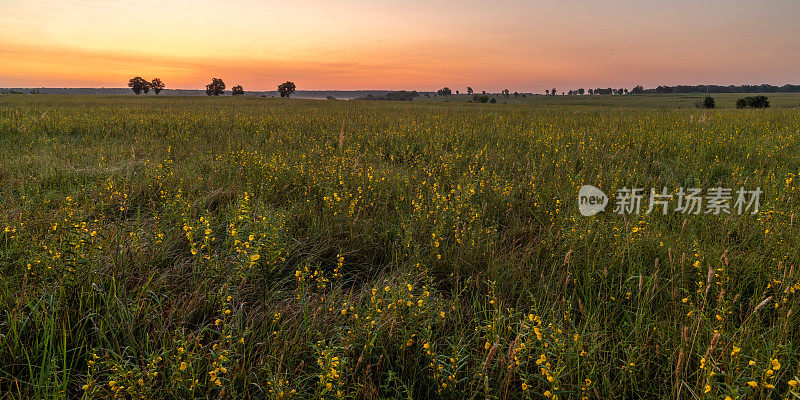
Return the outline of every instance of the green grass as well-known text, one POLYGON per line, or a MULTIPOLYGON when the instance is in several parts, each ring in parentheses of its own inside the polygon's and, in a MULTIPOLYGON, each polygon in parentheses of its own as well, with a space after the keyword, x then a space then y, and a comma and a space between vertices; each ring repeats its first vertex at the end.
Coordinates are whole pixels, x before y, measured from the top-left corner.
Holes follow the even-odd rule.
POLYGON ((800 276, 799 196, 800 118, 796 108, 757 110, 668 108, 674 96, 607 98, 594 105, 572 105, 570 96, 518 104, 417 101, 410 103, 229 98, 45 96, 0 96, 0 397, 13 398, 432 398, 780 398, 797 397, 800 276), (764 192, 759 215, 603 214, 586 219, 577 213, 577 190, 588 183, 613 194, 619 187, 760 187, 764 192))

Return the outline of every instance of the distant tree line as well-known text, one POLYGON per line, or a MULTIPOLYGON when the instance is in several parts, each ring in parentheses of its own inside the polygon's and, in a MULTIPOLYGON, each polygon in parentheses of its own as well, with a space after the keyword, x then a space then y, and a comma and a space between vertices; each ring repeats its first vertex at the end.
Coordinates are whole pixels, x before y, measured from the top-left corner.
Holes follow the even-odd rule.
MULTIPOLYGON (((612 88, 602 88, 588 89, 588 95, 595 95, 651 94, 692 93, 768 93, 791 92, 800 92, 800 85, 795 85, 787 84, 779 87, 774 85, 764 84, 760 85, 730 85, 726 86, 714 85, 679 85, 673 86, 661 85, 654 88, 646 89, 640 84, 629 90, 621 88, 616 89, 612 88)), ((585 92, 583 88, 568 91, 568 95, 583 95, 585 92)), ((544 94, 552 95, 554 91, 546 90, 544 94)))
MULTIPOLYGON (((638 85, 629 90, 625 88, 597 88, 585 90, 581 88, 567 91, 567 95, 582 95, 586 93, 594 95, 661 94, 682 93, 680 94, 691 93, 770 93, 793 92, 800 92, 800 85, 794 85, 788 84, 781 86, 766 84, 760 85, 730 85, 726 86, 716 85, 677 85, 673 86, 661 85, 654 88, 646 89, 642 86, 638 85)), ((545 90, 545 95, 553 95, 557 94, 555 89, 549 90, 545 90)))
MULTIPOLYGON (((767 93, 800 92, 800 85, 787 84, 782 86, 778 86, 767 84, 759 85, 678 85, 672 86, 660 85, 655 88, 646 89, 639 84, 632 89, 622 88, 591 88, 587 90, 583 88, 569 90, 560 94, 577 95, 622 95, 686 93, 767 93)), ((135 94, 147 93, 151 90, 157 94, 165 88, 165 84, 158 78, 148 81, 138 76, 129 80, 128 85, 135 94)), ((357 99, 370 99, 408 101, 419 95, 416 91, 396 91, 378 96, 372 95, 362 96, 357 99)), ((212 78, 212 82, 206 86, 206 94, 210 96, 224 95, 226 86, 222 78, 212 78)), ((295 83, 288 81, 278 85, 277 90, 281 97, 289 97, 296 92, 295 83)), ((436 91, 432 96, 450 96, 453 92, 448 86, 436 91)), ((235 96, 245 94, 242 85, 235 85, 230 92, 235 96)), ((509 89, 503 89, 498 95, 509 98, 512 94, 509 89)), ((557 88, 545 90, 545 95, 554 96, 558 94, 557 88)), ((472 87, 466 86, 466 93, 471 95, 475 93, 472 87)), ((526 93, 514 92, 513 97, 526 97, 526 93)), ((482 98, 477 99, 473 98, 473 101, 482 102, 482 98)), ((426 97, 430 97, 432 93, 424 93, 426 97)), ((456 89, 455 94, 461 94, 456 89)), ((486 90, 481 93, 486 96, 486 90)))
POLYGON ((726 86, 716 85, 687 85, 665 86, 659 86, 653 89, 645 89, 642 93, 654 93, 658 94, 663 93, 769 93, 792 92, 800 92, 800 85, 795 85, 787 84, 782 86, 778 86, 767 84, 759 85, 730 85, 726 86))

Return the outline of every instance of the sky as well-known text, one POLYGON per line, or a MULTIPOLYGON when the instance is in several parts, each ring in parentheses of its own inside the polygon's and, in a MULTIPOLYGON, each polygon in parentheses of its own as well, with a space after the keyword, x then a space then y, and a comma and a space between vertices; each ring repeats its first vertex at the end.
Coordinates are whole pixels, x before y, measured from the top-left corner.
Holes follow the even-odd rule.
POLYGON ((582 0, 422 0, 115 0, 0 0, 0 87, 124 87, 131 76, 158 77, 173 89, 202 89, 214 77, 222 77, 229 87, 239 84, 246 90, 274 90, 277 84, 291 79, 299 90, 347 90, 380 89, 434 90, 446 86, 464 91, 467 85, 477 90, 535 92, 555 87, 565 91, 576 88, 654 86, 665 84, 800 84, 800 0, 582 0))

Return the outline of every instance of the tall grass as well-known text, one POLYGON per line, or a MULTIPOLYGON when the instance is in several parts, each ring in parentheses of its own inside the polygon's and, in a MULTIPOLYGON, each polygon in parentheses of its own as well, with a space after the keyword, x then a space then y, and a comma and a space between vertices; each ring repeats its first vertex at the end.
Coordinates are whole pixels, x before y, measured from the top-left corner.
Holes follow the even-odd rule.
POLYGON ((455 398, 765 398, 798 396, 798 230, 797 226, 800 116, 795 109, 743 110, 614 109, 586 106, 312 101, 250 98, 230 99, 49 96, 0 96, 0 194, 0 393, 7 398, 455 398), (761 187, 764 192, 759 215, 603 214, 587 219, 577 213, 577 189, 589 183, 613 194, 619 187, 761 187))

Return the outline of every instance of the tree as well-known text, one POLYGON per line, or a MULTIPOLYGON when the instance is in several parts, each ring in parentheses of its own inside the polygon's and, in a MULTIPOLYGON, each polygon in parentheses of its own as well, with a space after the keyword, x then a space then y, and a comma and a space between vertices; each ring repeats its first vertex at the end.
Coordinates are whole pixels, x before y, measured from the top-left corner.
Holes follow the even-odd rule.
POLYGON ((550 90, 548 89, 546 89, 546 95, 550 95, 550 90))
POLYGON ((557 93, 555 88, 554 87, 551 91, 551 95, 555 96, 557 93))
POLYGON ((165 85, 159 78, 153 78, 149 85, 155 93, 157 95, 164 89, 165 85))
POLYGON ((145 80, 138 76, 129 80, 128 85, 135 94, 138 95, 142 92, 147 93, 150 84, 145 80))
POLYGON ((212 83, 206 86, 206 94, 209 96, 213 95, 216 96, 223 95, 225 90, 226 86, 221 78, 212 78, 212 83))
POLYGON ((585 91, 585 89, 583 88, 579 88, 577 91, 579 95, 584 95, 585 91))
POLYGON ((288 81, 278 85, 277 89, 280 94, 281 97, 284 97, 289 98, 291 94, 295 93, 296 89, 296 85, 292 82, 288 81))
POLYGON ((594 94, 594 90, 590 88, 589 90, 588 88, 588 93, 589 95, 593 95, 594 94))
POLYGON ((241 85, 237 85, 232 88, 231 93, 234 96, 240 95, 244 95, 244 91, 242 86, 241 85))
POLYGON ((437 90, 437 94, 441 96, 448 96, 452 94, 451 88, 445 87, 444 88, 437 90))
POLYGON ((642 87, 644 86, 638 85, 632 89, 630 93, 633 94, 643 94, 644 92, 644 88, 642 87))
POLYGON ((474 93, 473 88, 468 86, 467 89, 467 94, 472 94, 474 93))
POLYGON ((456 95, 460 94, 459 93, 459 90, 456 90, 456 95))

